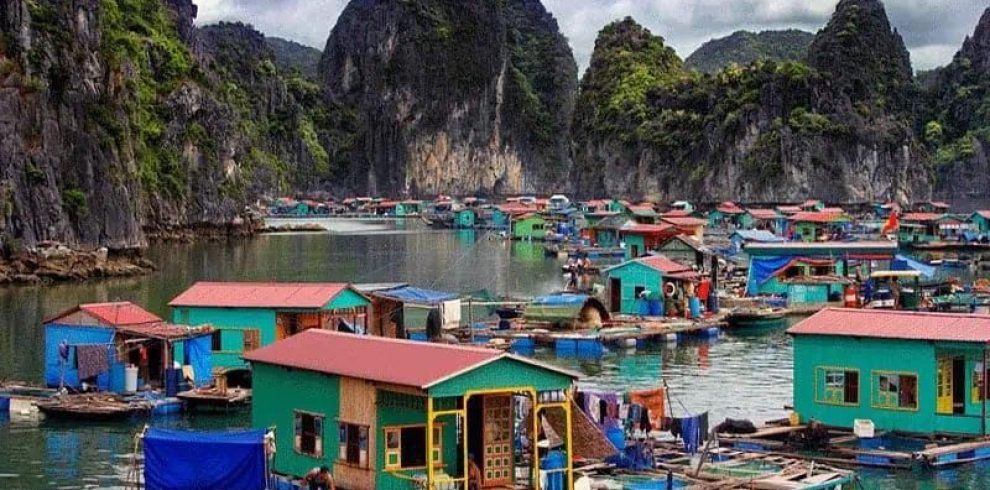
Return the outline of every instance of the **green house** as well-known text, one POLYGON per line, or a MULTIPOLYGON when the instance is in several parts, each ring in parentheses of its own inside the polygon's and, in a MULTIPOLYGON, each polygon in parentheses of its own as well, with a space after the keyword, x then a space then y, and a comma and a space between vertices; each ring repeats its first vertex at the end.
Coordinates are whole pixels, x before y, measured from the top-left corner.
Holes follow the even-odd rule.
POLYGON ((477 211, 472 208, 458 210, 454 216, 454 228, 467 229, 474 228, 477 223, 477 211))
POLYGON ((415 216, 420 214, 422 210, 422 201, 412 200, 397 202, 394 209, 395 216, 400 217, 411 216, 415 216))
POLYGON ((347 330, 359 333, 367 332, 369 300, 350 285, 339 283, 260 283, 198 282, 170 302, 174 323, 193 326, 210 325, 215 329, 212 345, 214 367, 241 368, 246 366, 241 357, 244 352, 262 347, 309 329, 347 330))
MULTIPOLYGON (((525 450, 514 447, 515 420, 527 416, 536 432, 542 415, 564 417, 571 428, 571 391, 577 374, 495 350, 341 334, 322 330, 311 330, 246 355, 255 377, 252 405, 252 423, 254 427, 275 428, 277 448, 272 471, 297 478, 321 464, 330 467, 339 489, 382 490, 418 488, 466 488, 467 460, 472 459, 481 471, 483 488, 536 488, 539 472, 529 467, 516 470, 525 450), (530 400, 528 413, 516 413, 520 397, 530 400)), ((571 433, 569 429, 559 434, 563 443, 565 488, 573 488, 571 433)), ((530 455, 539 462, 549 451, 533 443, 530 455)))
POLYGON ((637 315, 644 313, 644 301, 642 297, 644 292, 649 296, 658 296, 663 291, 664 283, 669 281, 678 282, 698 280, 698 274, 690 267, 673 261, 662 256, 649 256, 628 261, 605 270, 604 273, 607 283, 608 308, 610 312, 637 315))
POLYGON ((902 243, 928 243, 940 240, 940 231, 939 222, 944 216, 943 214, 933 213, 907 213, 900 217, 898 232, 898 240, 902 243))
POLYGON ((969 221, 975 227, 975 231, 980 234, 984 234, 990 232, 990 210, 981 210, 972 214, 969 221))
POLYGON ((873 310, 826 309, 789 329, 794 348, 794 407, 802 423, 815 420, 830 426, 851 428, 857 419, 871 420, 878 431, 896 431, 929 435, 938 434, 986 435, 986 361, 990 335, 990 317, 981 316, 873 310))
POLYGON ((541 215, 533 213, 519 216, 513 220, 511 227, 512 229, 512 235, 514 239, 525 240, 544 240, 547 231, 552 225, 541 215))
MULTIPOLYGON (((744 245, 744 250, 750 259, 746 293, 751 296, 764 295, 787 295, 791 304, 826 304, 841 293, 848 281, 847 277, 850 262, 862 263, 867 267, 876 262, 883 270, 881 262, 894 260, 899 245, 893 241, 865 242, 819 242, 815 243, 797 242, 764 243, 752 242, 744 245)), ((864 277, 869 275, 873 270, 860 271, 864 277)))
POLYGON ((825 212, 800 212, 792 215, 788 218, 792 232, 792 236, 798 237, 805 242, 813 242, 824 236, 826 237, 841 231, 848 229, 851 225, 852 219, 842 212, 825 212))

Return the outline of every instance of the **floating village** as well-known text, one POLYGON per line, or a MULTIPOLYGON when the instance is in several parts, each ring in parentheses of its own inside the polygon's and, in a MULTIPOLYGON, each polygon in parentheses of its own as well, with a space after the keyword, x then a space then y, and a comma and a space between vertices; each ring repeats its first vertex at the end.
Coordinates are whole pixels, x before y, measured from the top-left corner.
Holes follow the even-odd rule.
POLYGON ((939 471, 990 459, 987 375, 990 371, 990 281, 979 278, 990 271, 990 211, 956 214, 948 203, 875 203, 839 208, 817 200, 794 204, 660 203, 601 200, 578 202, 559 194, 548 198, 395 200, 368 197, 326 202, 285 197, 263 205, 270 231, 317 232, 325 220, 415 220, 434 229, 477 229, 480 239, 535 242, 560 271, 559 288, 537 297, 516 297, 491 291, 441 291, 395 277, 392 283, 304 282, 195 282, 169 301, 165 318, 131 302, 89 303, 50 313, 43 323, 44 385, 10 382, 0 385, 0 413, 81 425, 112 420, 142 420, 129 470, 131 488, 306 489, 715 489, 818 490, 864 488, 857 473, 864 469, 939 471), (661 371, 650 389, 585 389, 580 373, 532 356, 540 348, 563 358, 596 359, 609 350, 636 350, 652 344, 758 329, 784 329, 793 342, 793 395, 785 419, 760 421, 717 419, 685 408, 661 371), (217 417, 249 411, 252 430, 207 432, 161 427, 157 421, 175 415, 217 417))

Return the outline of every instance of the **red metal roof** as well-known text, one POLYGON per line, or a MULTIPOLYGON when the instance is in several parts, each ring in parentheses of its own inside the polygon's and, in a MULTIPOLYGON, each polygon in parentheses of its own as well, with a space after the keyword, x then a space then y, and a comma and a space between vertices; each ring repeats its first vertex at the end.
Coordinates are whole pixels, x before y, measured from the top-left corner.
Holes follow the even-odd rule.
POLYGON ((214 330, 211 326, 205 326, 193 328, 185 325, 176 325, 163 322, 158 323, 135 325, 127 325, 117 327, 117 331, 124 334, 142 337, 169 340, 176 340, 199 337, 205 335, 211 334, 214 330))
MULTIPOLYGON (((428 343, 348 334, 323 330, 311 329, 266 347, 244 354, 244 360, 289 367, 322 373, 424 389, 470 370, 507 356, 528 363, 538 364, 493 349, 428 343)), ((539 364, 543 367, 573 376, 571 372, 539 364)))
POLYGON ((792 335, 819 335, 939 341, 990 343, 990 315, 946 314, 881 310, 867 310, 827 308, 789 329, 788 333, 792 335))
MULTIPOLYGON (((79 305, 78 309, 92 316, 109 325, 119 326, 128 325, 133 325, 162 322, 161 318, 139 306, 130 302, 114 302, 108 303, 85 304, 79 305)), ((59 317, 63 316, 75 310, 71 310, 59 315, 59 317)))
POLYGON ((693 272, 693 270, 689 267, 659 255, 653 255, 636 259, 636 261, 642 264, 666 274, 682 273, 687 272, 693 272))
POLYGON ((529 206, 515 202, 496 206, 498 207, 496 208, 505 213, 510 214, 520 214, 529 213, 535 211, 535 209, 529 206))
POLYGON ((674 209, 661 214, 661 217, 665 218, 672 217, 690 217, 692 213, 685 209, 674 209))
POLYGON ((635 234, 660 234, 674 231, 674 227, 666 224, 635 224, 631 223, 626 225, 621 228, 621 232, 635 234))
POLYGON ((943 214, 933 213, 922 213, 918 212, 916 213, 907 213, 900 217, 901 221, 908 221, 923 222, 936 221, 943 217, 943 214))
POLYGON ((685 227, 702 226, 708 223, 706 221, 698 218, 690 217, 662 217, 661 219, 666 223, 676 226, 683 226, 685 227))
POLYGON ((779 218, 780 214, 776 210, 770 209, 749 209, 748 213, 757 219, 770 220, 779 218))
POLYGON ((730 201, 722 202, 718 207, 718 211, 727 214, 740 214, 744 213, 744 210, 734 203, 730 201))
POLYGON ((169 302, 170 306, 250 308, 320 308, 325 306, 349 285, 342 283, 247 283, 225 282, 198 282, 169 302))
POLYGON ((831 223, 845 219, 845 215, 840 213, 826 212, 800 212, 792 215, 787 219, 798 222, 825 223, 831 223))
POLYGON ((777 209, 781 212, 787 214, 795 214, 803 211, 800 206, 778 206, 777 209))
POLYGON ((979 210, 974 213, 984 218, 989 219, 990 219, 990 210, 979 210))

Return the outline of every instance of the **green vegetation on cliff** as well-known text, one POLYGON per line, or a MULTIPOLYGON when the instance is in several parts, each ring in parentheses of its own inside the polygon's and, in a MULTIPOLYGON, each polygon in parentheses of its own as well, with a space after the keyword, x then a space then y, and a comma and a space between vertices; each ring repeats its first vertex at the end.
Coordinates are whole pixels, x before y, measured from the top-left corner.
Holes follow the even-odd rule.
POLYGON ((734 64, 745 66, 757 61, 803 61, 807 56, 808 48, 814 38, 814 34, 794 29, 778 31, 765 31, 757 33, 746 31, 738 31, 726 37, 708 41, 700 47, 685 60, 686 66, 706 73, 715 73, 734 64))

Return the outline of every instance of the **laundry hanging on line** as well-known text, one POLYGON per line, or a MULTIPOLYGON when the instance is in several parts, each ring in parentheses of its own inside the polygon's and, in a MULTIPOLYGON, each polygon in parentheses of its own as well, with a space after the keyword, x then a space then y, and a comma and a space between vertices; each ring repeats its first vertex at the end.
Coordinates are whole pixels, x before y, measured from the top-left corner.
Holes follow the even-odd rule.
POLYGON ((108 349, 106 345, 78 345, 76 348, 76 361, 79 372, 79 379, 84 380, 94 377, 109 371, 109 362, 108 349))

